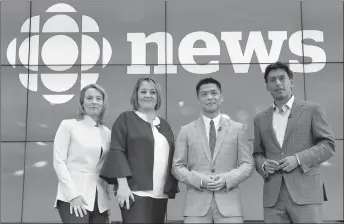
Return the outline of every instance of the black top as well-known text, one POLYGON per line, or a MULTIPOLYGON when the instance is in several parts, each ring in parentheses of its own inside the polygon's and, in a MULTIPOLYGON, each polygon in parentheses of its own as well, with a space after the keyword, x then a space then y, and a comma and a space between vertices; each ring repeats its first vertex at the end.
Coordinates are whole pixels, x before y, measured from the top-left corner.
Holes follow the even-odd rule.
MULTIPOLYGON (((117 186, 117 178, 127 177, 129 187, 133 191, 138 191, 153 190, 153 177, 154 155, 154 139, 151 124, 142 119, 133 111, 127 111, 119 115, 112 128, 110 149, 101 171, 100 177, 106 180, 109 184, 113 184, 117 186)), ((165 119, 159 117, 161 123, 157 127, 158 131, 167 139, 170 148, 169 153, 166 179, 164 189, 164 193, 168 195, 169 198, 174 198, 176 193, 178 192, 178 182, 171 173, 172 162, 174 151, 174 140, 173 133, 170 126, 165 119)))

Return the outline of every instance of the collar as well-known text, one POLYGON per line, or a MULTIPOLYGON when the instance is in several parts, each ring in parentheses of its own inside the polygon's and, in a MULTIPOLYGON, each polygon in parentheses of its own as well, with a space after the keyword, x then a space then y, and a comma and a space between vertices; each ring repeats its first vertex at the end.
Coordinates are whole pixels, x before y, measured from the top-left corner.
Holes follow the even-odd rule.
POLYGON ((214 125, 217 127, 219 125, 222 114, 220 113, 219 115, 212 119, 209 118, 203 115, 202 114, 203 119, 206 124, 210 124, 211 119, 212 120, 214 121, 214 125))
POLYGON ((92 127, 95 127, 98 123, 93 120, 90 116, 86 115, 84 115, 83 119, 82 119, 85 124, 92 127))
MULTIPOLYGON (((147 120, 147 115, 139 111, 134 111, 140 118, 149 123, 148 118, 147 120)), ((153 121, 153 125, 156 126, 160 124, 160 120, 158 116, 155 116, 154 120, 153 121)))
MULTIPOLYGON (((292 95, 292 96, 287 103, 282 106, 282 112, 286 111, 287 109, 291 109, 294 102, 294 95, 292 95)), ((273 106, 273 111, 279 110, 279 109, 276 105, 274 101, 273 106)))

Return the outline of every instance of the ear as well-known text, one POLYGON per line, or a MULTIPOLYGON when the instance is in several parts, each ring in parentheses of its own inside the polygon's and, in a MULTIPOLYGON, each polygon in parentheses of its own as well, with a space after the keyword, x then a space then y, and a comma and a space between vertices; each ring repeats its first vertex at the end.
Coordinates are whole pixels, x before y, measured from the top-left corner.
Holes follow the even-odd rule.
POLYGON ((291 84, 291 88, 295 87, 294 86, 294 84, 293 79, 290 79, 291 84))

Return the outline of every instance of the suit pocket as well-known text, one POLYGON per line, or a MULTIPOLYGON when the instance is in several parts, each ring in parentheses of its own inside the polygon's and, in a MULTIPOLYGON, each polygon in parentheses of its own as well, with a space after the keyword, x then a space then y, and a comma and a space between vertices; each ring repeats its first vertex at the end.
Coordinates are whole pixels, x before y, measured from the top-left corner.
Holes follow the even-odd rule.
POLYGON ((240 191, 238 187, 233 187, 230 191, 226 192, 219 192, 215 194, 215 198, 216 200, 217 206, 222 215, 227 216, 243 216, 242 203, 241 198, 240 191))
POLYGON ((300 178, 298 178, 294 179, 296 185, 295 189, 298 193, 297 195, 293 194, 296 200, 302 198, 304 203, 305 202, 319 202, 323 201, 323 190, 322 181, 320 180, 320 176, 319 174, 316 174, 312 175, 306 175, 300 178))
POLYGON ((210 206, 211 199, 212 197, 212 193, 204 191, 199 191, 194 189, 190 187, 188 187, 186 195, 185 202, 184 216, 204 216, 207 212, 210 206))

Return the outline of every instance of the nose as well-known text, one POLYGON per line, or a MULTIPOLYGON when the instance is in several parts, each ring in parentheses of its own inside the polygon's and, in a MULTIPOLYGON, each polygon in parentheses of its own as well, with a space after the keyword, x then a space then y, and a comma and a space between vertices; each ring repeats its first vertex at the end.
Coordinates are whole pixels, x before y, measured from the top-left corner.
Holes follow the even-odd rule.
POLYGON ((276 79, 276 84, 277 86, 281 86, 282 84, 280 80, 278 79, 276 79))
POLYGON ((93 104, 98 104, 97 99, 92 99, 91 102, 93 104))
POLYGON ((152 94, 148 92, 147 92, 144 97, 147 98, 151 98, 152 94))

